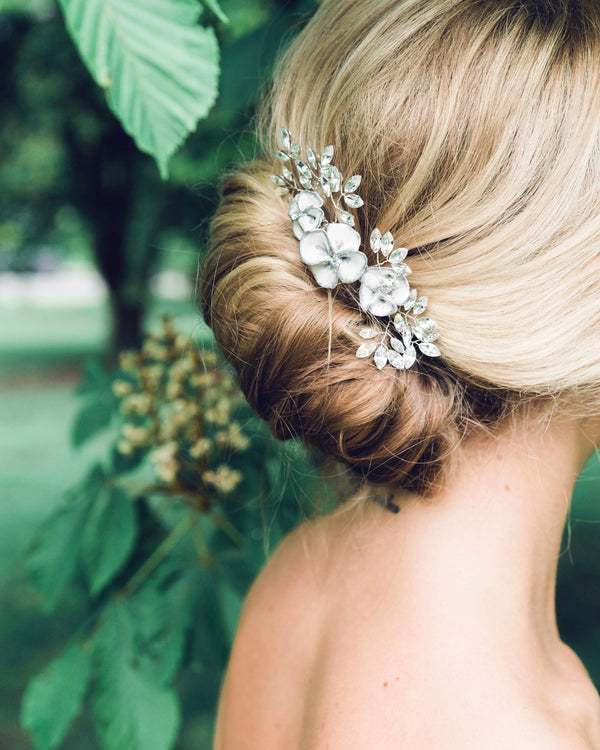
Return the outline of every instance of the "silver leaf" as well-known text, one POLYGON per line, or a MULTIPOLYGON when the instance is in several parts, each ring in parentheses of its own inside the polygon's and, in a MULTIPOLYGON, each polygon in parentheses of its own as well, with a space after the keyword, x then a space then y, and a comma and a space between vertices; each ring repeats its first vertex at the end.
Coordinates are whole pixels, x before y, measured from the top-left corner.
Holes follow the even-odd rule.
POLYGON ((409 266, 405 263, 393 263, 392 266, 400 275, 405 277, 413 273, 409 266))
POLYGON ((291 145, 291 135, 289 131, 285 128, 281 126, 280 132, 280 136, 283 147, 287 150, 289 150, 291 145))
POLYGON ((417 299, 414 305, 413 311, 415 315, 419 315, 424 312, 427 306, 428 300, 427 296, 424 296, 417 299))
POLYGON ((344 193, 352 193, 359 187, 362 178, 361 175, 353 175, 346 183, 344 189, 344 193))
POLYGON ((414 305, 415 302, 417 298, 417 291, 413 289, 410 293, 409 297, 407 301, 403 306, 405 311, 410 311, 414 305))
POLYGON ((394 319, 393 323, 396 330, 401 336, 411 336, 410 328, 408 324, 404 319, 401 314, 397 314, 394 319))
POLYGON ((312 148, 308 147, 304 150, 306 150, 307 159, 310 165, 315 171, 318 169, 318 165, 316 156, 312 148))
POLYGON ((389 351, 387 357, 388 355, 388 360, 391 365, 395 368, 399 370, 405 369, 404 356, 396 351, 389 351))
POLYGON ((409 369, 413 365, 416 360, 417 355, 414 346, 409 346, 406 350, 404 357, 404 365, 405 369, 409 369))
POLYGON ((382 238, 381 233, 379 229, 375 228, 372 232, 370 238, 370 242, 371 250, 375 253, 380 252, 382 244, 382 238))
POLYGON ((285 181, 279 176, 275 175, 271 175, 270 177, 273 182, 277 185, 284 187, 285 187, 285 181))
POLYGON ((344 195, 344 199, 345 203, 351 207, 355 208, 359 208, 364 205, 363 199, 359 196, 355 194, 347 194, 349 195, 344 195))
POLYGON ((360 336, 365 339, 371 339, 375 337, 382 332, 378 330, 373 328, 363 328, 359 333, 360 336))
POLYGON ((389 257, 390 262, 393 264, 398 263, 402 263, 405 259, 409 252, 407 248, 396 248, 389 257))
POLYGON ((374 356, 374 361, 378 369, 382 370, 388 362, 388 357, 389 351, 384 345, 380 345, 377 349, 374 356))
POLYGON ((426 355, 431 357, 435 357, 440 356, 441 353, 438 347, 434 344, 425 342, 426 343, 419 343, 418 345, 420 350, 426 355))
POLYGON ((292 159, 297 159, 300 155, 302 150, 300 145, 296 143, 293 143, 291 147, 291 151, 290 151, 292 159))
POLYGON ((402 342, 398 339, 394 337, 390 337, 390 344, 393 349, 397 352, 401 354, 403 354, 405 350, 405 348, 402 342))
POLYGON ((371 342, 367 343, 364 343, 360 345, 356 353, 356 357, 361 358, 367 358, 371 356, 379 346, 379 342, 371 342))
POLYGON ((334 148, 331 144, 323 150, 321 157, 321 164, 322 166, 330 164, 332 160, 334 153, 334 148))
POLYGON ((345 224, 352 226, 355 224, 353 216, 349 213, 345 211, 341 210, 340 209, 339 216, 340 220, 345 224))
POLYGON ((386 258, 391 252, 393 248, 393 238, 392 233, 388 231, 383 235, 382 240, 382 246, 381 251, 386 258))
POLYGON ((293 175, 291 171, 286 167, 282 167, 282 173, 285 179, 289 181, 293 182, 293 175))

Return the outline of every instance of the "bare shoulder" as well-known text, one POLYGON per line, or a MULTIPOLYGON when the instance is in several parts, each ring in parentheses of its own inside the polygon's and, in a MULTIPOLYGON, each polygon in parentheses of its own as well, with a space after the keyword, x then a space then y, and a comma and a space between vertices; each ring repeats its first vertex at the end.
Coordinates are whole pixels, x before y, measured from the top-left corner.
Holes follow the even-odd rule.
POLYGON ((315 522, 307 522, 283 539, 250 589, 242 610, 220 699, 214 750, 242 750, 258 747, 258 739, 262 748, 283 746, 295 723, 289 713, 285 726, 277 721, 280 706, 287 706, 289 712, 300 709, 309 667, 312 661, 319 629, 321 598, 319 561, 316 556, 315 522))

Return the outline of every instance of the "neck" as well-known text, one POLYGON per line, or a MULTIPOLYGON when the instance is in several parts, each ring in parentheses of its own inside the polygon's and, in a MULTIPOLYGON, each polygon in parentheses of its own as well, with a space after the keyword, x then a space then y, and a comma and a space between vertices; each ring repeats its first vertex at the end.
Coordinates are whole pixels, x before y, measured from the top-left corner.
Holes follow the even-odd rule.
POLYGON ((376 536, 370 533, 386 571, 384 586, 397 605, 401 623, 432 658, 465 658, 475 668, 496 659, 499 671, 523 672, 523 679, 539 679, 562 671, 566 648, 559 638, 555 613, 555 582, 562 535, 575 482, 592 447, 575 422, 563 422, 542 430, 515 428, 500 438, 473 440, 463 448, 459 465, 433 499, 399 498, 400 513, 394 516, 378 508, 374 513, 376 536))

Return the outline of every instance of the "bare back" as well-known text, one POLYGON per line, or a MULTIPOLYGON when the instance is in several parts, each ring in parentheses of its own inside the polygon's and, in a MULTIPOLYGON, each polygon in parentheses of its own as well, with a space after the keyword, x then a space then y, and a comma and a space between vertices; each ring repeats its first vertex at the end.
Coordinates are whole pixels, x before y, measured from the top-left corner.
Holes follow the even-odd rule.
MULTIPOLYGON (((384 750, 449 748, 499 750, 529 748, 586 750, 593 747, 552 717, 552 710, 500 681, 469 663, 469 655, 442 642, 437 650, 425 652, 419 647, 420 633, 404 627, 402 607, 396 608, 389 594, 394 571, 386 567, 385 551, 369 532, 371 524, 341 515, 307 523, 284 540, 254 585, 244 607, 220 703, 215 750, 364 750, 371 747, 384 750), (457 659, 468 667, 456 668, 457 659)), ((385 523, 387 511, 375 509, 372 524, 385 523)))

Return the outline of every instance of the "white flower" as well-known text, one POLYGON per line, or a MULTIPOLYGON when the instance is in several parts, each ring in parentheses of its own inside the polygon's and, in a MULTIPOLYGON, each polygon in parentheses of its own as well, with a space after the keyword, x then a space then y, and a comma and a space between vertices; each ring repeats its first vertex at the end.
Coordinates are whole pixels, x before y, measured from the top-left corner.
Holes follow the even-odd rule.
POLYGON ((339 223, 329 223, 324 230, 311 231, 304 234, 300 240, 299 250, 302 261, 309 266, 318 285, 325 288, 333 289, 339 281, 350 283, 357 281, 363 274, 367 266, 367 256, 358 250, 361 243, 360 234, 347 225, 339 223))
POLYGON ((296 238, 300 240, 305 233, 318 229, 324 217, 324 213, 321 208, 323 201, 319 194, 313 191, 303 190, 298 192, 289 208, 288 214, 292 222, 292 229, 296 238))
POLYGON ((361 286, 359 292, 359 300, 361 308, 366 312, 382 317, 393 315, 401 305, 407 301, 410 295, 410 287, 406 278, 390 268, 373 267, 368 269, 361 277, 361 286))

